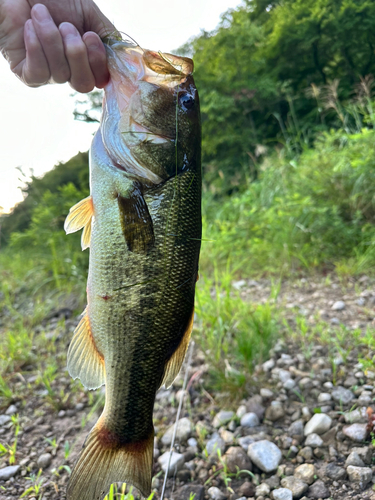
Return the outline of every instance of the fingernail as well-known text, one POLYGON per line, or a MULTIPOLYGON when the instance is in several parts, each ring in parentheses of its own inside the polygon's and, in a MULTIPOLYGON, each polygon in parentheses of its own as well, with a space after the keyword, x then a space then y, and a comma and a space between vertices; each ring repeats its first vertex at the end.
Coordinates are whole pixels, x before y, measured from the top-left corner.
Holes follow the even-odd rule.
POLYGON ((48 10, 44 5, 40 4, 36 4, 33 8, 32 11, 38 21, 43 21, 50 20, 52 19, 48 10))
POLYGON ((101 43, 100 39, 96 36, 94 36, 90 33, 86 33, 83 38, 83 40, 86 45, 88 49, 96 50, 96 49, 100 48, 101 44, 101 43))
POLYGON ((66 22, 64 22, 60 24, 59 28, 61 33, 64 37, 71 36, 77 37, 78 35, 80 38, 80 35, 78 31, 75 27, 75 26, 70 23, 66 22))

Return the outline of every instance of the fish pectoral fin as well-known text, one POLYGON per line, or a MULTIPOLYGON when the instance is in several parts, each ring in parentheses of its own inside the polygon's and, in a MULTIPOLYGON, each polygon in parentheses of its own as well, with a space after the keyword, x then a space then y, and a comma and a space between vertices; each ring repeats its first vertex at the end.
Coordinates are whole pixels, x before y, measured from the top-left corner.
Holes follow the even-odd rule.
POLYGON ((94 214, 94 210, 93 205, 92 196, 89 196, 78 203, 71 208, 67 217, 65 221, 64 228, 67 234, 72 233, 84 228, 82 235, 81 242, 82 250, 84 250, 90 246, 91 230, 92 218, 94 214))
POLYGON ((91 331, 88 315, 86 309, 81 320, 76 329, 72 340, 69 347, 67 358, 67 366, 69 373, 73 379, 79 378, 84 386, 88 389, 95 389, 102 386, 105 382, 105 369, 104 358, 97 348, 93 337, 91 331))
POLYGON ((152 427, 149 436, 141 441, 123 444, 118 437, 105 426, 105 420, 102 416, 92 430, 85 442, 69 481, 67 489, 67 500, 103 500, 112 484, 116 482, 124 482, 129 483, 138 489, 144 497, 148 497, 151 492, 151 487, 153 456, 154 434, 152 427))
POLYGON ((126 198, 118 194, 118 204, 120 212, 122 228, 126 243, 129 251, 137 253, 147 253, 150 248, 154 245, 155 238, 154 237, 153 223, 147 205, 139 188, 136 185, 126 198))
POLYGON ((180 371, 183 362, 185 358, 191 335, 193 327, 194 313, 194 308, 193 310, 183 337, 179 345, 176 350, 166 364, 164 368, 164 372, 163 376, 162 381, 159 387, 165 385, 166 388, 170 387, 180 371))

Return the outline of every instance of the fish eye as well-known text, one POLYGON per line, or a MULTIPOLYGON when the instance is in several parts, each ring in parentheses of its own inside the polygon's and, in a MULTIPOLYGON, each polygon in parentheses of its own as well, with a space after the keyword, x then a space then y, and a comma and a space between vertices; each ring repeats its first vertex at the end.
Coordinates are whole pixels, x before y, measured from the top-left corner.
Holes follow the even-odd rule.
POLYGON ((186 93, 179 96, 179 102, 182 107, 187 110, 189 110, 193 108, 195 103, 195 101, 192 95, 187 93, 186 93))

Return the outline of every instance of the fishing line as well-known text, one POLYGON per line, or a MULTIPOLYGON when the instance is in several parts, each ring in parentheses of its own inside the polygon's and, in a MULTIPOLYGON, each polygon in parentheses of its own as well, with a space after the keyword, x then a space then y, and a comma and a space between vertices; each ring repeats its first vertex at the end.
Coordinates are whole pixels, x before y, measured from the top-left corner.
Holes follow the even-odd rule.
POLYGON ((186 389, 189 371, 191 364, 195 341, 191 341, 189 347, 189 351, 188 358, 186 362, 186 369, 182 389, 180 394, 180 398, 174 428, 170 449, 169 458, 165 475, 160 500, 163 500, 165 492, 168 475, 170 467, 171 459, 174 449, 174 445, 176 437, 178 423, 179 421, 186 389))

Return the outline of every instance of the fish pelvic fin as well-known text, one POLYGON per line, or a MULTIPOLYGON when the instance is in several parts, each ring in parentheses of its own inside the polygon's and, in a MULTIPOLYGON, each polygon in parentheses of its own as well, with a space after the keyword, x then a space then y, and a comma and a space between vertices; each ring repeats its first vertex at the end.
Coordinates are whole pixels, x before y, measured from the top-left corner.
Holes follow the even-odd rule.
POLYGON ((147 497, 151 492, 151 487, 153 456, 154 432, 153 427, 148 438, 142 441, 123 444, 120 439, 105 427, 103 414, 87 438, 72 473, 67 489, 67 500, 103 500, 113 482, 125 482, 131 484, 140 491, 143 496, 147 497))
POLYGON ((77 231, 83 228, 84 230, 82 234, 81 242, 82 250, 84 250, 90 246, 91 232, 92 218, 94 214, 94 210, 93 206, 92 195, 79 202, 71 208, 67 217, 64 224, 64 227, 66 234, 69 234, 77 231))
POLYGON ((79 378, 84 386, 88 389, 95 389, 101 386, 105 383, 105 369, 104 356, 99 352, 92 334, 86 307, 83 316, 76 329, 68 350, 67 359, 67 366, 69 373, 73 379, 79 378))
POLYGON ((194 307, 183 337, 179 345, 176 350, 168 361, 165 366, 164 371, 163 377, 160 386, 165 385, 166 388, 170 387, 177 376, 180 370, 186 354, 190 340, 191 334, 193 328, 194 314, 194 307))

